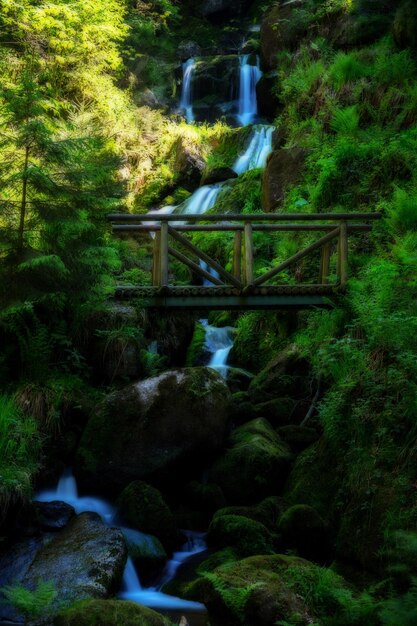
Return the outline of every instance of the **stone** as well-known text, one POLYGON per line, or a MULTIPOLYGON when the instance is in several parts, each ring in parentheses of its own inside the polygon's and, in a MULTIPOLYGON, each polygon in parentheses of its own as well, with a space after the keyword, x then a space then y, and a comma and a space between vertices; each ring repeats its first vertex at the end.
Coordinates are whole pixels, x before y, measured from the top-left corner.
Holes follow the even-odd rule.
POLYGON ((310 368, 308 361, 301 355, 297 346, 291 344, 270 361, 266 366, 252 381, 249 388, 249 395, 254 405, 276 399, 279 392, 279 398, 290 398, 294 400, 299 400, 311 395, 309 380, 310 368))
POLYGON ((197 42, 193 41, 181 41, 178 47, 177 55, 182 62, 184 62, 191 58, 193 58, 201 56, 202 52, 201 46, 197 42))
POLYGON ((318 562, 322 564, 331 562, 334 554, 329 527, 327 523, 317 512, 313 507, 301 504, 288 508, 280 519, 278 526, 278 531, 281 536, 282 545, 287 549, 296 550, 298 555, 304 558, 318 562))
POLYGON ((216 371, 202 367, 172 370, 155 377, 134 384, 108 395, 96 409, 86 426, 77 452, 75 471, 78 481, 89 491, 111 494, 117 494, 132 481, 157 475, 161 481, 178 488, 182 472, 189 480, 190 468, 196 473, 220 451, 228 434, 230 393, 225 382, 216 371))
POLYGON ((196 63, 192 81, 193 99, 193 110, 197 121, 214 121, 220 117, 235 114, 235 105, 232 101, 238 99, 240 69, 239 58, 238 54, 230 54, 200 58, 196 63))
POLYGON ((255 413, 257 417, 265 417, 275 428, 289 424, 296 418, 297 401, 290 397, 284 397, 282 398, 277 398, 258 404, 254 407, 255 413))
POLYGON ((105 600, 88 600, 63 610, 54 618, 53 626, 166 626, 170 626, 171 621, 166 617, 149 608, 133 602, 117 600, 105 600))
POLYGON ((162 105, 155 93, 148 88, 145 89, 145 90, 137 94, 135 98, 137 105, 140 106, 147 107, 154 110, 158 109, 162 107, 162 105))
POLYGON ((64 502, 58 501, 51 502, 35 502, 34 504, 40 526, 43 530, 59 530, 65 527, 75 515, 75 509, 70 505, 64 502))
POLYGON ((278 80, 278 71, 274 71, 263 75, 258 82, 256 86, 258 109, 259 114, 269 119, 275 118, 281 106, 282 106, 278 95, 277 96, 278 80))
POLYGON ((120 514, 129 526, 144 533, 155 535, 169 551, 176 545, 178 539, 178 535, 173 514, 158 489, 142 481, 137 480, 129 484, 122 492, 118 500, 118 509, 120 514))
POLYGON ((208 531, 207 540, 208 546, 217 549, 232 547, 240 557, 249 556, 259 554, 271 554, 273 551, 273 540, 267 528, 261 523, 252 519, 239 515, 221 515, 214 518, 209 527, 208 531))
POLYGON ((262 524, 271 531, 276 532, 277 525, 285 509, 283 499, 275 496, 270 496, 254 506, 232 506, 219 509, 213 516, 213 522, 224 515, 241 516, 251 519, 262 524))
POLYGON ((190 191, 194 191, 198 186, 205 167, 205 163, 201 153, 197 146, 184 138, 180 137, 176 142, 173 149, 175 156, 173 168, 175 175, 177 185, 181 186, 190 191))
POLYGON ((297 183, 302 173, 307 155, 307 150, 298 146, 293 148, 282 148, 271 153, 268 159, 262 178, 262 207, 265 212, 274 212, 278 210, 284 202, 286 192, 289 187, 297 183))
POLYGON ((201 185, 209 185, 219 183, 228 180, 233 179, 238 177, 237 173, 232 169, 228 167, 217 167, 219 168, 214 168, 205 173, 202 178, 201 185))
POLYGON ((261 29, 261 56, 263 64, 267 70, 277 69, 278 60, 277 54, 285 49, 295 50, 299 45, 306 33, 306 28, 304 22, 293 19, 296 11, 302 4, 302 0, 293 0, 290 2, 274 6, 271 10, 267 12, 262 22, 261 29))
POLYGON ((235 17, 237 13, 239 15, 247 8, 250 3, 250 0, 205 0, 201 3, 200 12, 203 17, 209 17, 213 16, 217 18, 217 14, 222 14, 226 18, 235 17))
POLYGON ((313 444, 319 439, 319 434, 315 428, 298 426, 300 425, 289 424, 278 428, 277 431, 278 435, 285 441, 286 441, 294 452, 299 453, 313 444))
POLYGON ((209 473, 210 480, 221 486, 228 502, 232 504, 243 505, 255 503, 269 495, 274 495, 284 482, 288 472, 292 457, 289 447, 278 436, 266 420, 262 419, 256 419, 236 429, 230 437, 230 446, 215 463, 209 473))
POLYGON ((399 47, 404 48, 410 47, 416 50, 417 46, 417 6, 413 0, 404 0, 396 12, 393 27, 393 33, 395 42, 399 47))
POLYGON ((129 528, 121 528, 124 537, 127 545, 129 555, 140 574, 141 583, 146 586, 151 585, 159 575, 168 558, 167 554, 162 544, 158 538, 152 535, 143 533, 129 528))

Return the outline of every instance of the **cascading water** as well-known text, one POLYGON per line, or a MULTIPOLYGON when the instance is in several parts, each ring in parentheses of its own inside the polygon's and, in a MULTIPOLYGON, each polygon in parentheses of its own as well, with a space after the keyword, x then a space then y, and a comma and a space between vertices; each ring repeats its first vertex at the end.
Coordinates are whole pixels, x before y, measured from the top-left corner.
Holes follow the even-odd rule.
POLYGON ((186 61, 183 65, 183 77, 182 92, 180 104, 181 109, 184 111, 186 117, 187 123, 192 123, 194 120, 194 116, 192 102, 192 83, 193 75, 195 68, 195 60, 192 58, 186 61))
POLYGON ((214 206, 221 191, 223 186, 223 183, 203 186, 196 190, 183 204, 178 207, 178 212, 181 214, 204 214, 214 206))
POLYGON ((249 143, 244 153, 240 155, 233 166, 233 170, 239 175, 255 168, 262 168, 265 166, 267 158, 272 150, 272 139, 275 128, 274 126, 259 125, 254 127, 249 143))
POLYGON ((258 112, 256 86, 262 75, 260 68, 260 64, 259 57, 256 58, 256 65, 248 64, 250 55, 244 55, 240 57, 240 78, 239 99, 237 119, 241 126, 245 126, 254 122, 258 112))
POLYGON ((205 327, 206 331, 205 340, 205 349, 212 355, 208 364, 208 366, 218 371, 223 378, 226 378, 228 369, 227 364, 227 360, 230 352, 233 346, 233 335, 234 329, 231 327, 223 327, 219 328, 209 325, 207 320, 200 320, 201 324, 205 327))
MULTIPOLYGON (((173 579, 180 565, 192 556, 206 550, 205 534, 188 531, 183 531, 188 540, 179 552, 173 554, 172 559, 168 561, 158 583, 152 587, 146 588, 142 587, 132 559, 128 558, 123 577, 122 590, 119 595, 120 598, 130 600, 155 609, 178 611, 206 612, 205 606, 197 602, 190 602, 161 592, 160 587, 173 579)), ((61 501, 73 506, 77 514, 85 512, 96 512, 106 524, 119 527, 126 536, 133 532, 136 537, 140 537, 149 551, 152 547, 154 538, 149 535, 125 528, 115 523, 116 509, 108 503, 100 499, 93 497, 79 496, 76 481, 70 470, 65 470, 55 490, 45 490, 36 495, 35 500, 43 502, 61 501)))

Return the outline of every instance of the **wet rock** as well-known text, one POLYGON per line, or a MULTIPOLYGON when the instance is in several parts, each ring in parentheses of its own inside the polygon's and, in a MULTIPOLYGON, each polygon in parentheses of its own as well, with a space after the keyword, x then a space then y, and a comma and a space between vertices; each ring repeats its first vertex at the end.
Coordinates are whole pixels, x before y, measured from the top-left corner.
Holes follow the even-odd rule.
POLYGON ((142 381, 110 394, 96 410, 86 427, 76 455, 76 473, 80 483, 90 490, 110 493, 119 491, 135 479, 142 479, 157 474, 165 484, 179 484, 182 474, 190 476, 190 467, 196 472, 221 449, 228 431, 230 394, 226 384, 216 371, 205 368, 186 368, 165 372, 159 376, 142 381))
POLYGON ((197 57, 201 56, 202 52, 201 46, 197 42, 193 41, 181 41, 178 47, 177 54, 179 58, 182 62, 189 60, 188 59, 197 57))
POLYGON ((309 379, 310 367, 308 361, 302 357, 297 347, 293 345, 291 345, 272 359, 266 366, 253 380, 249 388, 249 394, 252 401, 256 404, 276 399, 278 394, 282 398, 303 399, 311 394, 309 379))
POLYGON ((296 184, 300 177, 302 172, 307 154, 305 148, 283 148, 272 152, 267 162, 262 178, 262 206, 265 212, 273 212, 279 209, 284 201, 287 189, 292 185, 296 184))
POLYGON ((120 587, 127 556, 127 551, 121 530, 106 527, 96 513, 84 513, 72 519, 68 525, 38 550, 22 581, 27 587, 31 588, 40 580, 53 580, 57 591, 57 602, 61 603, 89 597, 106 598, 120 587))
POLYGON ((254 409, 256 416, 266 418, 275 427, 283 426, 292 423, 296 418, 296 414, 297 402, 291 397, 284 397, 282 398, 276 398, 256 405, 254 409))
POLYGON ((75 515, 75 509, 70 505, 64 502, 58 501, 52 502, 35 502, 35 509, 37 513, 37 517, 40 525, 43 530, 59 530, 65 527, 75 515))
POLYGON ((147 311, 145 314, 145 331, 148 341, 155 341, 160 355, 166 357, 168 367, 183 367, 186 363, 188 347, 193 336, 195 320, 192 314, 188 311, 184 313, 180 312, 175 313, 171 312, 167 313, 160 311, 157 317, 151 312, 147 311))
POLYGON ((227 383, 230 390, 234 394, 247 391, 251 381, 253 379, 254 375, 240 368, 231 367, 228 371, 227 383))
POLYGON ((122 492, 118 500, 118 506, 119 512, 122 517, 129 525, 143 533, 154 534, 168 550, 172 549, 177 543, 178 535, 173 514, 164 500, 159 490, 149 485, 142 481, 137 480, 129 484, 122 492))
POLYGON ((285 505, 283 499, 275 496, 270 496, 254 506, 233 506, 223 508, 217 511, 213 517, 213 522, 224 515, 242 516, 256 521, 262 524, 272 531, 276 531, 277 525, 285 509, 285 505))
POLYGON ((256 88, 258 107, 258 111, 260 115, 272 119, 276 116, 281 105, 280 100, 277 94, 276 90, 278 86, 278 72, 269 72, 271 73, 264 74, 258 82, 256 88))
POLYGON ((141 583, 146 586, 152 584, 157 576, 161 571, 168 558, 167 554, 162 544, 157 537, 128 528, 121 528, 127 545, 129 555, 135 564, 140 573, 141 583))
POLYGON ((209 547, 213 547, 219 549, 230 547, 234 548, 239 556, 242 557, 258 554, 271 554, 273 551, 273 541, 267 528, 261 523, 252 519, 239 515, 222 515, 214 518, 208 530, 207 540, 209 547))
POLYGON ((326 521, 319 515, 315 509, 307 505, 296 505, 286 510, 280 520, 278 526, 278 531, 281 535, 282 545, 287 549, 295 549, 299 556, 321 563, 331 562, 333 554, 330 529, 326 521))
POLYGON ((235 113, 235 108, 232 101, 237 99, 239 87, 239 76, 240 68, 238 55, 220 55, 212 57, 206 57, 197 61, 193 76, 193 108, 197 121, 212 121, 221 116, 230 113, 235 113))
POLYGON ((190 191, 194 191, 199 184, 205 165, 204 160, 196 145, 192 144, 183 138, 179 138, 175 144, 174 148, 175 154, 174 170, 177 184, 190 191))
POLYGON ((296 12, 302 4, 302 0, 294 0, 275 6, 266 14, 263 20, 261 28, 261 56, 263 64, 268 70, 277 68, 278 61, 277 54, 286 49, 293 50, 297 48, 306 33, 306 27, 302 20, 294 19, 296 12))
POLYGON ((255 408, 251 402, 248 392, 237 392, 233 394, 232 408, 231 411, 232 421, 235 426, 238 426, 248 422, 256 418, 255 408))
POLYGON ((131 602, 116 600, 88 600, 63 610, 54 618, 53 626, 91 626, 94 624, 102 626, 170 626, 171 623, 169 619, 153 610, 135 603, 131 602))
POLYGON ((211 170, 204 174, 203 179, 202 177, 201 185, 209 185, 219 183, 231 179, 237 178, 238 176, 236 172, 232 169, 228 167, 219 167, 211 170))
POLYGON ((265 419, 258 419, 237 428, 230 437, 230 447, 216 462, 210 472, 210 480, 221 485, 227 499, 232 504, 251 504, 269 495, 275 494, 284 481, 287 475, 292 456, 289 447, 278 436, 265 419))

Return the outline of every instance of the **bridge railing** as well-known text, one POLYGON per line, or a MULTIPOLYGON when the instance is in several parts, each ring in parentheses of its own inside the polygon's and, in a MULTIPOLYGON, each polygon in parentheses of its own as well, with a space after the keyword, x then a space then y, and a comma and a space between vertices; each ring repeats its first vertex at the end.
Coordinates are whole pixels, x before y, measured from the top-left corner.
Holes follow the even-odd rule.
POLYGON ((173 258, 187 266, 191 271, 209 282, 209 287, 228 287, 246 294, 255 291, 266 294, 272 286, 267 284, 283 271, 316 252, 320 250, 320 265, 317 284, 309 288, 329 286, 330 266, 333 245, 337 243, 337 287, 344 288, 348 278, 348 241, 350 236, 372 230, 372 226, 366 222, 381 218, 381 213, 260 214, 242 215, 227 214, 181 215, 149 213, 144 215, 114 214, 108 216, 115 234, 126 234, 153 233, 153 245, 152 286, 162 294, 170 289, 169 280, 169 257, 173 258), (255 256, 253 235, 257 232, 275 233, 284 232, 318 233, 320 238, 259 276, 255 276, 254 264, 255 256), (194 232, 234 232, 232 270, 228 271, 219 262, 193 243, 186 235, 194 232), (218 273, 213 275, 206 267, 218 273))

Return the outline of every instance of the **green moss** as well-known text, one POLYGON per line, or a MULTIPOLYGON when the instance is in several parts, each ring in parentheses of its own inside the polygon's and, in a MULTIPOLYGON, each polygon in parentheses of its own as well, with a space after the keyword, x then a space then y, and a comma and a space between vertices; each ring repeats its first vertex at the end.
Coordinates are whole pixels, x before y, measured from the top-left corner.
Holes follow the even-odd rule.
POLYGON ((174 516, 165 502, 160 492, 155 488, 141 481, 134 481, 125 488, 118 499, 118 505, 119 511, 122 516, 130 526, 142 532, 152 534, 159 538, 165 547, 170 548, 175 544, 177 533, 175 525, 174 516))
POLYGON ((272 539, 266 527, 259 522, 239 515, 222 515, 214 518, 208 530, 208 544, 219 549, 231 546, 242 557, 257 554, 269 554, 273 552, 272 539))
POLYGON ((54 618, 54 626, 116 626, 157 626, 170 626, 170 620, 158 613, 146 607, 130 602, 115 600, 87 600, 75 604, 71 607, 64 610, 54 618))
POLYGON ((187 367, 191 367, 198 364, 202 354, 204 348, 206 336, 206 331, 204 327, 201 323, 197 323, 195 327, 194 333, 190 344, 187 351, 186 364, 187 367))

